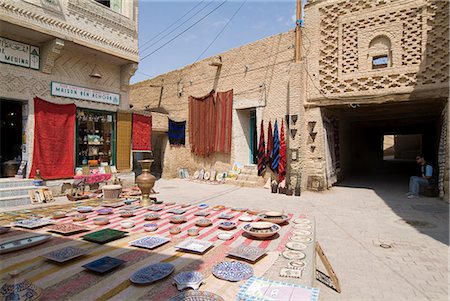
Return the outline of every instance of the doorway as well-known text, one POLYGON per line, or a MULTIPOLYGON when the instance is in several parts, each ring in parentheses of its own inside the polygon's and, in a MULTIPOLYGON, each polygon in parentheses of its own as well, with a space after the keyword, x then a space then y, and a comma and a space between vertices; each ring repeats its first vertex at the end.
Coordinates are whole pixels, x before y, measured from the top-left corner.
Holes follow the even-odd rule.
POLYGON ((151 167, 151 173, 158 179, 162 177, 163 170, 164 154, 168 138, 167 137, 167 133, 165 132, 158 132, 156 131, 152 133, 152 141, 153 157, 154 161, 151 167))
POLYGON ((0 140, 2 141, 0 149, 0 177, 10 177, 14 175, 21 160, 21 156, 22 152, 21 148, 22 144, 22 102, 0 99, 0 140))

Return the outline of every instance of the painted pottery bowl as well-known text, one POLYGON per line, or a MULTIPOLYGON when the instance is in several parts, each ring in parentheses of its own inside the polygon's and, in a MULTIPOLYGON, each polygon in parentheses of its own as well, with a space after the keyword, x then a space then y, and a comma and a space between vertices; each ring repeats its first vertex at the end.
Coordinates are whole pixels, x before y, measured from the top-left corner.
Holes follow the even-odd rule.
POLYGON ((61 211, 57 211, 53 213, 52 216, 53 219, 57 219, 66 217, 66 212, 61 211))
POLYGON ((254 220, 254 218, 250 216, 242 216, 238 218, 240 219, 238 220, 246 222, 250 222, 254 220))
POLYGON ((76 214, 71 216, 73 221, 83 221, 87 219, 87 216, 84 214, 76 214))
POLYGON ((195 224, 198 226, 202 227, 206 227, 211 225, 212 223, 210 219, 204 218, 200 218, 202 219, 197 220, 195 224))
POLYGON ((258 217, 261 221, 273 223, 280 224, 285 223, 288 219, 289 221, 289 217, 288 215, 274 216, 269 216, 266 214, 259 214, 258 217))
POLYGON ((120 214, 121 217, 131 217, 135 215, 134 212, 135 211, 121 211, 120 214))
POLYGON ((267 229, 272 227, 273 225, 273 223, 269 222, 252 222, 254 223, 250 223, 252 229, 267 229))
POLYGON ((105 217, 97 217, 99 218, 94 218, 93 221, 95 225, 105 225, 109 223, 109 219, 105 217))
POLYGON ((76 208, 77 211, 81 213, 85 213, 93 211, 93 208, 90 206, 80 206, 76 208))
POLYGON ((181 208, 186 208, 192 205, 189 203, 184 203, 186 204, 181 204, 181 208))
POLYGON ((190 228, 192 229, 188 229, 187 232, 189 236, 195 236, 199 235, 199 229, 197 228, 190 228))
POLYGON ((187 218, 185 216, 179 215, 178 216, 174 216, 170 217, 169 221, 172 223, 177 223, 175 224, 187 222, 187 218))
POLYGON ((217 235, 218 238, 222 240, 230 240, 232 237, 233 239, 234 233, 230 232, 219 232, 217 235))
POLYGON ((274 211, 270 211, 263 213, 268 217, 279 217, 283 215, 283 213, 282 212, 274 211))
POLYGON ((269 223, 267 223, 272 225, 268 228, 266 227, 262 228, 258 226, 261 226, 256 224, 257 228, 253 227, 255 223, 249 223, 245 225, 244 224, 243 231, 252 236, 259 238, 266 238, 274 235, 281 230, 281 228, 278 224, 269 223))
POLYGON ((160 215, 156 213, 149 213, 144 215, 144 219, 149 221, 152 220, 156 220, 160 218, 160 215))
POLYGON ((225 230, 229 230, 235 228, 237 224, 237 223, 229 221, 224 221, 219 224, 219 227, 225 230))
POLYGON ((120 224, 122 228, 126 229, 134 227, 134 222, 132 221, 122 221, 120 224))
POLYGON ((100 209, 96 211, 98 213, 96 214, 102 215, 106 215, 114 213, 112 212, 114 211, 110 208, 103 208, 101 209, 100 209))
POLYGON ((170 235, 171 234, 177 234, 181 232, 181 228, 177 226, 173 226, 169 228, 170 235))
POLYGON ((158 229, 158 225, 154 223, 150 223, 142 225, 144 226, 144 230, 148 232, 153 232, 157 230, 158 229))
POLYGON ((225 209, 225 206, 221 205, 217 205, 212 208, 212 209, 216 211, 219 211, 225 209))

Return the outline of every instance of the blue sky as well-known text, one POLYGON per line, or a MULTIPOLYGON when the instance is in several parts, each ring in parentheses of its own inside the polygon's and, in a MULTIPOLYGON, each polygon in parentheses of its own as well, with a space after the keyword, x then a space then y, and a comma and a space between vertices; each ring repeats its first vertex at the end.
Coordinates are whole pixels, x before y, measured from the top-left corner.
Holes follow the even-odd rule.
POLYGON ((202 0, 195 1, 189 0, 167 1, 139 0, 139 35, 140 61, 138 70, 132 78, 130 83, 136 83, 185 66, 208 57, 251 42, 279 33, 287 31, 295 27, 295 0, 269 1, 261 1, 249 0, 238 10, 245 1, 229 0, 202 0), (157 49, 203 17, 204 19, 168 44, 157 51, 157 49), (207 48, 221 30, 224 30, 211 46, 207 48), (209 15, 205 16, 225 1, 226 2, 209 15), (232 17, 238 11, 236 15, 232 17))

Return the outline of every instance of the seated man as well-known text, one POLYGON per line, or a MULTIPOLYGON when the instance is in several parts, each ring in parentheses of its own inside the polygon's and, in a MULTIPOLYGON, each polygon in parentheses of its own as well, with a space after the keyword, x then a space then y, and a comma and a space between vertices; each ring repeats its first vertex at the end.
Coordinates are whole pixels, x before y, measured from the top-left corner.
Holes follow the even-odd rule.
POLYGON ((416 155, 416 162, 421 165, 421 172, 422 176, 421 177, 417 176, 411 176, 410 178, 409 187, 409 191, 407 194, 408 198, 418 198, 419 196, 419 192, 420 186, 426 186, 430 184, 433 178, 433 167, 428 163, 427 163, 422 155, 418 155, 417 157, 416 155))

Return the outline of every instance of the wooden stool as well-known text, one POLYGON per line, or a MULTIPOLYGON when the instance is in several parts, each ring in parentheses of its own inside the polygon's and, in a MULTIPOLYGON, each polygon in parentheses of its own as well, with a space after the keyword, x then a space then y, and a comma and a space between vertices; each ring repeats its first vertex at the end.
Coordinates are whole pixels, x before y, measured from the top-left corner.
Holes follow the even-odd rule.
POLYGON ((438 190, 436 185, 434 184, 429 184, 431 185, 424 186, 424 188, 423 195, 427 197, 436 197, 438 193, 438 190))

